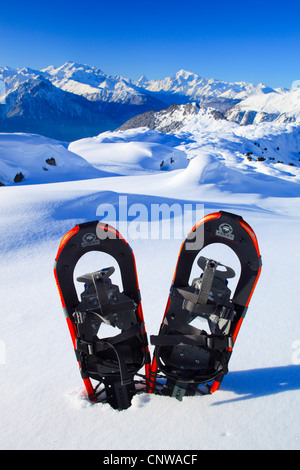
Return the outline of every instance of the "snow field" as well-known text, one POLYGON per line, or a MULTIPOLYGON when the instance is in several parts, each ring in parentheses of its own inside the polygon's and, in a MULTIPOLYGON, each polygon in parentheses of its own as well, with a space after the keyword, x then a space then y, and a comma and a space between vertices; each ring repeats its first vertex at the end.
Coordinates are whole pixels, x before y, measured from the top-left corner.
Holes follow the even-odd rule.
MULTIPOLYGON (((8 449, 200 450, 207 449, 299 449, 300 325, 298 317, 300 198, 297 170, 288 174, 285 168, 277 167, 275 172, 270 162, 246 162, 244 153, 256 148, 255 142, 269 139, 273 146, 280 146, 287 163, 297 161, 295 151, 300 128, 268 123, 247 128, 217 124, 199 116, 177 135, 167 135, 144 129, 111 133, 69 144, 69 149, 58 142, 57 166, 47 172, 39 169, 46 155, 40 153, 46 143, 40 136, 0 135, 0 149, 11 150, 10 161, 15 168, 28 171, 23 182, 1 187, 0 214, 2 314, 0 320, 0 374, 2 386, 1 415, 1 449, 8 449), (242 215, 256 232, 263 261, 262 273, 237 340, 229 366, 229 371, 218 392, 210 396, 185 397, 181 403, 172 398, 143 394, 134 397, 132 407, 119 413, 108 405, 92 404, 86 398, 53 275, 53 265, 59 243, 64 234, 78 223, 97 219, 104 205, 118 209, 120 198, 127 196, 128 206, 139 203, 149 212, 152 204, 204 204, 205 213, 224 210, 242 215), (166 156, 175 156, 177 168, 172 171, 162 171, 157 167, 166 156), (16 156, 32 139, 39 142, 35 153, 30 146, 30 158, 18 160, 16 156), (43 183, 37 171, 52 175, 47 184, 43 183)), ((179 238, 128 237, 135 255, 148 337, 157 333, 161 322, 181 242, 179 238)), ((82 259, 76 268, 77 275, 101 268, 109 261, 96 256, 82 259)), ((218 260, 239 270, 236 262, 226 251, 217 249, 218 260)))
MULTIPOLYGON (((297 303, 299 251, 297 247, 300 219, 269 213, 260 213, 245 206, 242 214, 256 232, 263 258, 263 270, 231 359, 230 370, 219 391, 211 396, 185 397, 181 403, 171 398, 144 394, 135 397, 131 408, 123 412, 114 411, 109 405, 90 404, 86 398, 54 280, 52 267, 61 236, 77 222, 81 221, 81 209, 74 213, 71 220, 59 219, 60 213, 65 214, 63 184, 59 184, 51 194, 47 186, 15 188, 1 188, 10 191, 10 211, 17 215, 19 210, 23 213, 22 232, 16 248, 17 233, 7 233, 11 223, 1 229, 1 238, 5 241, 2 259, 6 270, 1 270, 1 284, 4 294, 2 301, 1 338, 6 348, 6 363, 0 366, 3 388, 2 410, 1 415, 2 447, 12 449, 168 449, 299 449, 299 420, 297 416, 299 408, 300 364, 293 364, 293 345, 300 337, 297 303), (19 197, 21 189, 28 193, 20 209, 19 197), (49 200, 49 204, 40 204, 37 197, 38 193, 42 202, 49 200), (282 250, 282 240, 288 240, 282 250), (41 226, 47 227, 47 231, 41 231, 41 226)), ((129 240, 136 257, 144 313, 148 335, 157 333, 162 318, 181 240, 129 240)), ((77 183, 69 183, 68 198, 80 201, 80 194, 87 190, 91 181, 86 181, 78 191, 77 183)), ((80 268, 94 270, 91 260, 85 260, 80 268)), ((205 205, 205 212, 215 211, 215 207, 205 205)))

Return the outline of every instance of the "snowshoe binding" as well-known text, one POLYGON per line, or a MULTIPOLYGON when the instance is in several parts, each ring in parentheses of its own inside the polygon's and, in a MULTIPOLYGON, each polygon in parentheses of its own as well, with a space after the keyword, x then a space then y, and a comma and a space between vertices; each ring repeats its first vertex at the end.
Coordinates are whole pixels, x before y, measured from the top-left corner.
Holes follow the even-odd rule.
POLYGON ((239 216, 222 211, 205 216, 199 221, 182 244, 163 320, 158 336, 151 336, 151 343, 155 346, 151 372, 151 392, 175 397, 180 400, 185 396, 212 393, 218 389, 228 369, 228 365, 235 342, 261 271, 261 258, 256 237, 250 226, 239 216), (195 260, 204 247, 215 243, 224 244, 231 248, 240 261, 241 271, 235 290, 232 295, 227 281, 235 276, 234 270, 212 259, 200 256, 197 263, 203 273, 189 284, 192 268, 195 260), (202 330, 190 324, 197 318, 203 321, 206 329, 202 330))
POLYGON ((54 270, 56 281, 73 343, 82 378, 90 400, 96 402, 108 402, 113 408, 121 410, 130 407, 133 396, 140 391, 147 390, 150 364, 150 359, 137 276, 134 255, 129 245, 115 228, 95 221, 78 225, 68 232, 61 241, 56 258, 54 270), (111 267, 83 275, 76 279, 85 286, 79 301, 73 278, 75 266, 80 258, 89 251, 99 251, 111 255, 119 266, 124 290, 120 292, 119 287, 111 282, 110 278, 115 269, 111 267), (116 329, 118 333, 114 336, 104 338, 100 336, 105 324, 116 329), (145 375, 138 373, 145 366, 145 375))

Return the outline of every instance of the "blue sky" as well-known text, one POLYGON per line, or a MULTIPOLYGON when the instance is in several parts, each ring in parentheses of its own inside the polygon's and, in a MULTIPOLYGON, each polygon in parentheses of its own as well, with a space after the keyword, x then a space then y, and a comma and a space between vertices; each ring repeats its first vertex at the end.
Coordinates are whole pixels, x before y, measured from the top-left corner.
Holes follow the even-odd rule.
POLYGON ((117 0, 61 1, 53 0, 51 2, 8 0, 0 8, 0 65, 41 68, 51 65, 59 66, 68 60, 100 67, 105 73, 137 79, 144 73, 149 79, 169 76, 182 69, 194 72, 206 78, 215 78, 227 81, 246 81, 256 83, 262 82, 272 87, 291 87, 293 81, 300 79, 300 0, 271 1, 245 0, 236 1, 226 0, 159 0, 117 0))

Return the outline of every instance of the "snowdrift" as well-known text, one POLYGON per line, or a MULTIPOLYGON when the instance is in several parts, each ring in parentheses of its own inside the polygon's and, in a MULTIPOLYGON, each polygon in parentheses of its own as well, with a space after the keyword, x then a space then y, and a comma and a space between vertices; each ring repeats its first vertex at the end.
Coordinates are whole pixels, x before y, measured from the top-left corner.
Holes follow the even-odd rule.
POLYGON ((78 180, 84 178, 94 178, 106 176, 104 172, 99 171, 80 156, 71 152, 67 149, 66 144, 55 140, 38 135, 30 134, 10 134, 0 133, 0 180, 2 184, 9 185, 15 182, 22 184, 38 184, 71 180, 78 180), (14 182, 17 175, 20 177, 14 182))
POLYGON ((173 136, 170 136, 144 128, 140 128, 134 130, 110 132, 106 132, 96 137, 84 139, 74 142, 69 145, 69 150, 81 156, 97 169, 112 171, 122 175, 135 174, 144 171, 174 170, 187 167, 188 163, 185 153, 174 147, 180 145, 180 140, 173 136))

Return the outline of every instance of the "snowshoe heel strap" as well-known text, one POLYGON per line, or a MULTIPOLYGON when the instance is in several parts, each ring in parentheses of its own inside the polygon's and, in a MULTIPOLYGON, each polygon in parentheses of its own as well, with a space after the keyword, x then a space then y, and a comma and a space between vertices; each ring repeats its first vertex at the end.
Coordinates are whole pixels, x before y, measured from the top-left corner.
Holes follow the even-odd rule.
POLYGON ((158 346, 169 346, 181 344, 196 346, 207 349, 225 349, 233 347, 233 337, 230 335, 209 335, 204 331, 194 327, 191 325, 181 322, 170 316, 167 321, 168 323, 168 327, 171 329, 170 334, 152 335, 150 337, 151 344, 158 346), (174 332, 182 333, 179 335, 174 332))
POLYGON ((181 344, 201 347, 207 349, 215 349, 217 350, 222 349, 233 348, 233 340, 232 336, 221 336, 189 335, 176 335, 170 334, 168 335, 150 336, 151 344, 157 346, 173 346, 181 344))
POLYGON ((199 299, 198 295, 192 292, 185 288, 173 288, 171 294, 181 296, 183 300, 182 304, 182 308, 190 312, 190 313, 198 315, 202 317, 209 318, 210 315, 215 314, 224 319, 232 320, 234 316, 234 310, 233 305, 229 304, 227 306, 225 305, 213 303, 199 303, 199 299))
POLYGON ((122 353, 119 347, 120 343, 127 341, 134 337, 140 333, 140 325, 136 322, 130 329, 126 330, 115 336, 110 338, 97 339, 94 341, 87 341, 77 336, 75 344, 76 346, 76 350, 78 353, 78 357, 80 357, 80 361, 82 364, 82 353, 87 356, 94 359, 95 362, 100 361, 101 363, 101 356, 97 356, 97 353, 101 353, 111 347, 114 351, 118 361, 118 366, 116 369, 116 373, 119 373, 121 385, 125 385, 131 383, 132 379, 129 373, 127 365, 122 353))

